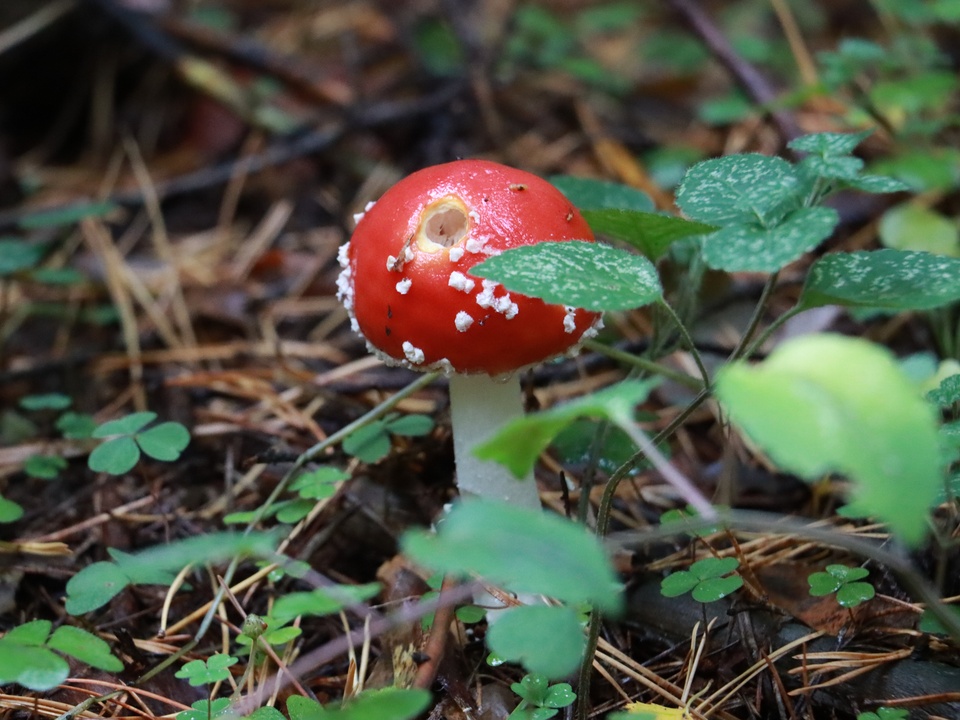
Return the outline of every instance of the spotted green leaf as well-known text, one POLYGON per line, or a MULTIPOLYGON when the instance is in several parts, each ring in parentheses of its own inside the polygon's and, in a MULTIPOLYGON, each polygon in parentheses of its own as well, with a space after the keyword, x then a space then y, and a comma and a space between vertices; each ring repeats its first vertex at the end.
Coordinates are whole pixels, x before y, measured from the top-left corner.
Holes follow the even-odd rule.
POLYGON ((706 160, 693 166, 686 174, 678 189, 676 202, 685 215, 693 220, 722 226, 747 223, 768 224, 777 222, 789 210, 797 206, 800 181, 793 166, 782 158, 750 153, 706 160))
POLYGON ((960 259, 918 252, 883 249, 848 253, 831 253, 821 258, 810 268, 800 299, 800 306, 810 308, 833 304, 850 307, 880 308, 893 311, 929 309, 960 301, 960 259))
POLYGON ((509 290, 540 298, 549 303, 572 306, 594 311, 624 310, 644 306, 656 301, 663 295, 656 268, 646 257, 605 245, 581 241, 545 242, 508 250, 497 256, 491 257, 471 269, 471 274, 501 283, 509 290))
POLYGON ((710 267, 731 272, 743 271, 772 273, 777 271, 817 246, 831 234, 838 221, 837 213, 829 207, 801 208, 791 213, 779 224, 767 227, 756 224, 742 224, 730 225, 704 237, 703 259, 710 267))

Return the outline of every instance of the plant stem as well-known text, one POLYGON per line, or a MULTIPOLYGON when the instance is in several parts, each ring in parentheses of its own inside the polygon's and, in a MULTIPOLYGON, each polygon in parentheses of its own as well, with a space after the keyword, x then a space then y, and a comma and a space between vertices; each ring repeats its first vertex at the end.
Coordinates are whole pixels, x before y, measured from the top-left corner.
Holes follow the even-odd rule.
POLYGON ((670 316, 678 331, 681 335, 685 344, 695 361, 703 379, 703 383, 704 387, 710 387, 710 377, 699 352, 683 321, 666 300, 662 298, 659 301, 659 306, 670 316))
POLYGON ((744 332, 729 359, 731 361, 739 359, 745 354, 744 352, 763 316, 766 310, 767 303, 770 295, 776 284, 779 273, 779 271, 770 275, 764 287, 753 314, 744 332))
POLYGON ((742 357, 748 359, 769 339, 771 335, 786 323, 790 319, 806 309, 800 306, 796 306, 778 317, 761 333, 757 337, 742 353, 742 357))
POLYGON ((474 448, 511 420, 524 416, 519 380, 516 374, 504 382, 485 375, 464 375, 456 374, 450 377, 450 405, 458 488, 462 497, 474 496, 506 502, 514 505, 541 511, 541 504, 536 483, 532 475, 519 479, 501 464, 491 461, 480 460, 473 453, 474 448))
POLYGON ((676 371, 666 366, 637 355, 606 345, 595 340, 588 340, 583 343, 583 347, 597 353, 602 354, 626 365, 630 365, 645 371, 651 374, 660 376, 694 390, 698 391, 703 388, 703 382, 685 373, 676 371))

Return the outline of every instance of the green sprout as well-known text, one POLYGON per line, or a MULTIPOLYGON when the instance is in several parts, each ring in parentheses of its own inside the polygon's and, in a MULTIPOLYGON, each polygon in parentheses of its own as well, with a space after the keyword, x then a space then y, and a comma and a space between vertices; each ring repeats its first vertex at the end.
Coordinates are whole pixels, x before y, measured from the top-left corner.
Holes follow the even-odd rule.
POLYGON ((164 422, 149 428, 144 429, 158 417, 154 412, 138 412, 103 424, 95 429, 92 437, 105 440, 89 456, 88 465, 91 470, 117 475, 124 474, 133 468, 140 459, 142 453, 157 460, 170 461, 178 459, 190 440, 189 432, 182 424, 175 422, 164 422))
POLYGON ((838 604, 846 608, 852 608, 875 596, 875 589, 869 582, 858 582, 869 575, 869 571, 863 568, 850 567, 839 564, 831 564, 826 567, 824 572, 817 572, 810 575, 808 581, 811 595, 819 597, 835 593, 838 604))
POLYGON ((177 678, 186 679, 191 686, 207 685, 228 680, 231 674, 229 668, 238 662, 238 658, 220 653, 211 656, 206 660, 194 660, 186 663, 176 674, 177 678))
POLYGON ((688 570, 675 572, 664 578, 661 583, 661 594, 666 597, 676 597, 692 591, 693 598, 702 603, 712 602, 727 596, 740 588, 743 584, 743 578, 734 572, 740 565, 739 560, 733 557, 721 558, 709 557, 693 563, 688 570))
POLYGON ((571 705, 577 698, 569 683, 558 683, 550 685, 548 679, 543 675, 531 673, 524 676, 520 682, 511 684, 511 688, 522 700, 509 716, 507 720, 546 720, 556 715, 560 709, 571 705))

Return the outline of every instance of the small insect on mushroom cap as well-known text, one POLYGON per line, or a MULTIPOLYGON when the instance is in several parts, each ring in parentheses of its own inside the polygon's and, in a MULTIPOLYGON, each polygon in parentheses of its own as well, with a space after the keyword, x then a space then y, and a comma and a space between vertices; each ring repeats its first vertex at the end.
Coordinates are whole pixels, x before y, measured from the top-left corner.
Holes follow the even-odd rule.
POLYGON ((353 327, 364 336, 372 350, 387 361, 419 369, 501 375, 570 351, 599 327, 600 315, 507 291, 502 285, 470 275, 470 268, 490 256, 512 248, 547 241, 594 240, 590 227, 569 200, 551 184, 532 174, 489 161, 463 160, 425 168, 398 182, 362 215, 348 244, 341 249, 340 260, 343 269, 338 282, 339 295, 350 314, 353 327))

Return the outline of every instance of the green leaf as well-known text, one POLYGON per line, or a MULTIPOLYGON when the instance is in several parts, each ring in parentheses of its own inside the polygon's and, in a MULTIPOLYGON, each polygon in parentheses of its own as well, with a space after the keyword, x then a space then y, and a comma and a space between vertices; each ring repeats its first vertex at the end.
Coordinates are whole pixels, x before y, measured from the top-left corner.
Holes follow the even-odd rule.
POLYGON ((750 153, 706 160, 693 166, 686 174, 678 189, 677 203, 687 217, 701 222, 720 225, 775 222, 798 204, 797 194, 800 183, 792 165, 782 158, 750 153))
POLYGON ((277 511, 275 516, 278 521, 285 524, 293 524, 298 522, 308 515, 315 505, 314 501, 307 499, 296 499, 277 504, 277 511))
POLYGON ((849 307, 881 308, 894 311, 929 309, 960 301, 960 259, 943 257, 926 253, 885 249, 874 251, 861 251, 850 253, 831 253, 817 260, 809 270, 799 303, 802 307, 810 308, 833 304, 849 307))
POLYGON ((24 465, 25 472, 30 476, 35 478, 51 480, 57 477, 61 471, 67 468, 68 464, 66 460, 59 456, 38 455, 28 458, 24 465))
POLYGON ((522 678, 520 682, 511 684, 511 690, 523 700, 530 704, 538 706, 542 705, 545 700, 549 685, 549 679, 544 675, 536 673, 529 673, 522 678))
POLYGON ((129 578, 115 563, 102 561, 92 564, 82 569, 67 582, 66 589, 67 594, 65 606, 67 612, 72 615, 80 615, 96 609, 104 605, 123 590, 129 583, 129 578))
POLYGON ((136 441, 145 454, 157 460, 166 461, 172 461, 177 460, 190 441, 189 431, 182 424, 175 422, 164 422, 137 434, 136 441))
POLYGON ((471 274, 501 283, 509 290, 540 298, 549 303, 572 306, 594 311, 623 310, 644 306, 661 298, 662 290, 656 269, 646 257, 601 244, 582 241, 544 242, 512 249, 487 259, 471 268, 471 274))
POLYGON ((693 590, 691 594, 692 598, 697 601, 703 603, 713 602, 731 594, 743 586, 743 580, 740 575, 735 574, 724 577, 714 577, 702 580, 693 590))
MULTIPOLYGON (((938 617, 927 607, 922 614, 918 626, 919 630, 926 633, 945 635, 949 633, 938 617)), ((960 621, 960 606, 947 606, 946 610, 956 616, 959 623, 960 621)))
POLYGON ((24 512, 23 507, 17 503, 1 496, 0 497, 0 523, 9 523, 14 522, 22 517, 24 512))
MULTIPOLYGON (((189 565, 199 563, 217 564, 237 557, 270 558, 274 556, 277 539, 274 533, 219 532, 190 537, 166 544, 152 547, 131 555, 122 554, 113 549, 110 550, 127 573, 139 584, 154 582, 169 572, 176 572, 189 565)), ((159 580, 164 585, 170 580, 159 580)))
POLYGON ((338 483, 349 479, 349 475, 338 468, 330 466, 324 466, 297 476, 290 486, 291 491, 297 492, 301 498, 310 499, 319 499, 332 496, 336 491, 338 483))
POLYGON ((614 209, 647 212, 654 210, 655 206, 652 200, 645 193, 629 186, 609 181, 571 176, 557 175, 549 178, 550 182, 568 197, 579 210, 589 210, 614 209))
POLYGON ((945 409, 956 403, 960 402, 960 374, 954 374, 946 377, 941 381, 937 389, 928 392, 927 397, 930 401, 934 403, 940 408, 945 409))
POLYGON ((578 419, 585 417, 613 419, 630 422, 636 405, 644 401, 651 391, 659 382, 655 379, 645 381, 629 380, 540 412, 513 419, 497 431, 491 438, 475 448, 474 453, 479 459, 496 461, 507 467, 518 479, 524 477, 533 467, 541 452, 548 447, 555 437, 578 419))
MULTIPOLYGON (((421 714, 428 706, 431 700, 431 694, 426 690, 416 689, 385 688, 365 691, 340 708, 324 708, 323 712, 318 714, 311 713, 307 708, 305 703, 295 703, 299 710, 296 714, 291 709, 291 720, 310 720, 314 719, 333 720, 410 720, 421 714)), ((288 709, 290 708, 294 698, 289 698, 288 709)))
POLYGON ((703 580, 721 577, 736 570, 739 566, 739 560, 734 557, 717 558, 711 557, 697 561, 691 565, 690 571, 699 578, 703 580))
POLYGON ((219 698, 212 701, 205 699, 194 702, 191 706, 192 710, 180 711, 176 716, 176 720, 209 720, 226 715, 230 708, 230 698, 219 698))
POLYGON ((960 230, 955 222, 935 210, 910 203, 904 203, 885 212, 879 224, 879 236, 882 243, 887 247, 899 250, 921 251, 954 257, 960 257, 960 230))
POLYGON ((297 695, 287 697, 286 704, 290 720, 321 720, 326 717, 324 709, 322 705, 313 699, 297 695))
POLYGON ((583 215, 595 233, 628 243, 652 260, 656 260, 662 256, 673 242, 684 238, 708 233, 718 229, 714 226, 696 222, 673 216, 656 213, 617 209, 583 210, 583 215))
POLYGON ((121 475, 132 469, 140 458, 140 450, 133 438, 129 436, 122 436, 106 440, 92 451, 88 458, 88 467, 95 472, 104 472, 115 475, 121 475))
POLYGON ((824 596, 835 593, 843 584, 842 580, 832 573, 826 572, 816 572, 809 575, 807 579, 809 587, 809 591, 810 595, 818 597, 824 596))
POLYGON ((858 567, 852 567, 840 564, 831 564, 826 567, 826 571, 842 582, 846 583, 860 580, 868 576, 869 572, 866 568, 858 567))
POLYGON ((30 690, 39 691, 49 690, 59 685, 68 677, 70 669, 66 661, 47 648, 34 646, 23 646, 10 642, 5 637, 0 639, 0 685, 13 683, 17 683, 30 690))
POLYGON ((191 686, 197 686, 216 683, 227 680, 231 674, 229 668, 238 662, 238 658, 219 653, 211 656, 206 660, 194 660, 186 663, 175 674, 176 678, 187 679, 191 686))
POLYGON ((123 663, 111 653, 110 646, 99 637, 78 627, 64 625, 57 628, 47 643, 49 647, 72 657, 95 668, 110 672, 121 672, 124 668, 123 663))
POLYGON ((861 175, 847 180, 842 184, 864 192, 878 194, 883 194, 908 191, 912 189, 910 185, 898 179, 881 175, 861 175))
POLYGON ((676 571, 663 578, 660 589, 661 594, 665 597, 676 597, 685 594, 690 591, 699 584, 700 578, 690 571, 676 571))
POLYGON ((566 606, 553 607, 532 605, 513 608, 502 613, 487 631, 486 640, 489 647, 495 654, 507 661, 518 662, 527 670, 551 678, 561 678, 569 675, 577 669, 581 661, 585 644, 585 639, 576 610, 566 606))
POLYGON ((343 440, 342 447, 345 452, 368 464, 376 463, 388 455, 391 447, 391 442, 385 424, 382 420, 375 420, 359 428, 343 440))
POLYGON ((46 246, 28 243, 19 239, 1 238, 0 243, 0 278, 12 275, 35 267, 42 259, 47 250, 46 246))
POLYGON ((557 516, 483 500, 470 500, 456 505, 442 522, 436 535, 423 531, 410 531, 403 536, 401 544, 405 552, 414 560, 434 570, 459 575, 477 574, 516 591, 544 594, 572 604, 585 602, 611 613, 619 612, 623 603, 617 581, 601 544, 583 528, 557 516))
POLYGON ((703 258, 710 267, 731 272, 775 272, 814 248, 831 235, 838 221, 838 215, 833 209, 822 207, 800 208, 792 212, 779 224, 769 227, 753 224, 730 225, 704 237, 703 258))
POLYGON ((30 411, 45 410, 62 410, 67 408, 73 403, 70 397, 61 393, 49 393, 47 394, 30 395, 21 398, 19 405, 23 408, 30 411))
POLYGON ((836 598, 839 605, 848 608, 855 607, 863 602, 872 599, 875 595, 875 589, 871 584, 862 582, 854 582, 845 584, 837 591, 836 598))
POLYGON ((856 133, 841 133, 825 132, 805 135, 794 139, 788 143, 788 147, 796 151, 815 154, 823 156, 835 155, 849 155, 864 140, 875 131, 871 129, 856 133))
POLYGON ((100 202, 83 202, 52 209, 36 211, 22 218, 19 223, 20 227, 24 229, 36 229, 52 227, 76 223, 83 219, 90 217, 103 217, 115 211, 118 206, 111 201, 102 201, 100 202))
POLYGON ((272 617, 281 624, 285 624, 298 616, 323 616, 335 613, 346 607, 362 602, 376 595, 380 589, 379 583, 369 583, 361 585, 342 585, 326 588, 319 588, 309 592, 295 592, 284 595, 277 600, 272 611, 272 617))
POLYGON ((569 707, 576 699, 576 694, 569 683, 558 683, 550 686, 547 690, 546 697, 542 700, 542 705, 546 707, 557 708, 569 707))
POLYGON ((784 469, 813 481, 832 471, 846 474, 853 482, 853 503, 887 523, 906 541, 915 545, 925 535, 927 514, 941 484, 937 427, 932 407, 918 392, 889 351, 863 340, 827 334, 806 336, 785 342, 764 362, 755 366, 737 362, 719 370, 715 386, 719 401, 736 424, 784 469))
POLYGON ((826 157, 816 156, 810 156, 805 158, 799 163, 799 167, 805 176, 848 181, 856 181, 865 163, 860 158, 849 156, 830 156, 826 157))
POLYGON ((422 436, 430 433, 434 427, 434 422, 432 418, 428 416, 420 414, 405 415, 389 421, 386 426, 388 431, 393 434, 408 436, 422 436))
POLYGON ((187 563, 170 567, 166 567, 159 564, 148 562, 142 562, 140 558, 142 554, 130 554, 115 548, 108 548, 107 552, 127 577, 131 584, 145 585, 149 584, 162 585, 169 585, 175 580, 175 573, 182 569, 187 563))
POLYGON ((43 645, 47 642, 52 626, 52 622, 48 620, 34 620, 15 627, 10 630, 3 636, 2 640, 22 646, 39 646, 43 645))
POLYGON ((90 415, 83 413, 70 412, 68 411, 59 417, 55 423, 55 427, 68 439, 89 439, 96 427, 95 421, 90 415))
POLYGON ((131 435, 138 432, 157 418, 157 414, 149 411, 144 411, 130 414, 121 418, 104 423, 98 427, 93 434, 93 438, 106 438, 115 435, 131 435))
POLYGON ((262 706, 246 716, 246 720, 286 720, 286 718, 277 708, 270 706, 262 706))

